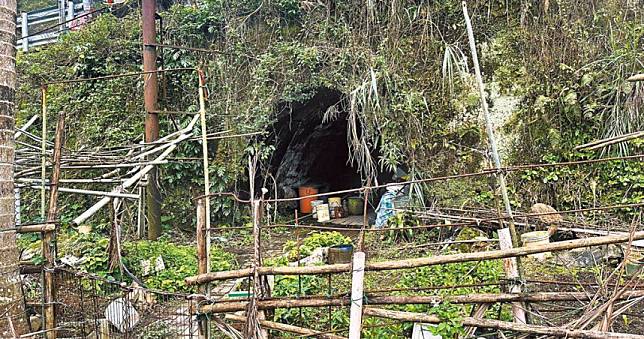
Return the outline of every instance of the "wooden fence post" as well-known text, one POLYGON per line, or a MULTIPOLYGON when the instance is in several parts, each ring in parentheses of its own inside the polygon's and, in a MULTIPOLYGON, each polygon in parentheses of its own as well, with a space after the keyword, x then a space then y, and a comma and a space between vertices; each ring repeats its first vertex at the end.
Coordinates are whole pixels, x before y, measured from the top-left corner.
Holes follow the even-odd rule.
MULTIPOLYGON (((197 69, 198 85, 199 110, 201 134, 204 187, 204 198, 198 200, 198 214, 197 229, 198 244, 201 243, 199 247, 200 254, 199 271, 210 272, 210 211, 210 190, 209 167, 207 129, 206 114, 206 89, 205 74, 201 69, 197 69)), ((210 321, 206 318, 203 322, 204 332, 205 338, 210 338, 210 321)), ((210 298, 210 284, 205 284, 201 292, 210 298)))
MULTIPOLYGON (((204 199, 197 199, 197 223, 196 230, 197 246, 198 268, 200 274, 209 272, 209 257, 206 239, 206 207, 204 199)), ((199 322, 199 339, 206 339, 210 337, 210 323, 207 316, 199 322)), ((208 283, 200 285, 199 292, 208 296, 208 283)))
MULTIPOLYGON (((56 339, 55 303, 56 299, 56 290, 54 278, 54 268, 56 256, 55 247, 55 242, 56 228, 52 231, 43 232, 42 247, 43 255, 46 259, 45 268, 43 269, 44 281, 43 291, 44 299, 45 330, 48 330, 45 335, 47 339, 56 339)), ((65 112, 59 114, 55 138, 53 157, 53 168, 50 183, 50 196, 47 217, 47 223, 55 223, 57 220, 57 210, 58 182, 60 177, 60 173, 62 146, 64 142, 65 112)))
POLYGON ((353 256, 352 279, 352 288, 351 299, 350 316, 349 339, 358 339, 361 337, 362 319, 363 289, 363 285, 365 270, 365 259, 366 257, 364 252, 356 252, 353 256))
MULTIPOLYGON (((509 290, 510 293, 521 293, 521 287, 516 283, 519 278, 519 272, 516 257, 511 257, 503 259, 503 265, 506 277, 511 282, 509 290)), ((500 250, 512 249, 512 243, 511 234, 509 228, 504 228, 499 230, 498 229, 499 243, 500 250)), ((525 308, 523 304, 519 302, 512 302, 512 310, 515 322, 526 324, 526 319, 525 308)))

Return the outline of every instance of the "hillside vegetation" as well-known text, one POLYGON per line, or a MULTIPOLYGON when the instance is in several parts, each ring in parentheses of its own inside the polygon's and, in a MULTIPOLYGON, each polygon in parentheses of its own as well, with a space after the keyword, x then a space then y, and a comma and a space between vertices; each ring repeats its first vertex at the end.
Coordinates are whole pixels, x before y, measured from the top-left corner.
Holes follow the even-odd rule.
MULTIPOLYGON (((340 100, 323 113, 326 120, 348 120, 350 158, 364 179, 377 172, 406 171, 412 179, 476 172, 489 167, 488 147, 460 1, 252 0, 201 0, 197 6, 164 2, 158 43, 201 49, 196 51, 170 47, 159 48, 158 67, 167 68, 199 67, 205 71, 208 90, 207 126, 210 133, 226 131, 231 134, 262 133, 248 137, 217 140, 209 143, 211 192, 248 192, 248 155, 259 154, 259 176, 272 195, 271 162, 276 152, 275 126, 279 116, 314 100, 319 93, 340 93, 340 100)), ((635 0, 561 0, 557 1, 483 0, 468 2, 490 106, 500 140, 503 166, 574 161, 642 154, 644 143, 639 139, 595 151, 574 150, 580 144, 644 129, 644 84, 624 81, 644 68, 644 12, 635 0)), ((103 14, 79 31, 66 34, 56 44, 18 54, 17 127, 41 111, 41 85, 54 80, 98 77, 142 70, 141 19, 138 6, 132 2, 126 15, 103 14)), ((145 278, 150 287, 194 293, 182 280, 196 272, 195 255, 190 248, 196 221, 194 197, 204 193, 200 143, 193 140, 181 143, 167 163, 160 166, 160 186, 164 198, 162 221, 166 235, 158 242, 134 241, 132 212, 124 234, 127 263, 137 275, 141 260, 165 253, 174 263, 164 275, 145 278)), ((49 126, 54 126, 55 111, 68 112, 67 150, 110 148, 141 141, 144 127, 143 79, 137 76, 117 79, 48 86, 49 126)), ((546 203, 561 211, 580 208, 644 202, 644 162, 616 160, 584 165, 527 169, 508 173, 510 200, 515 211, 528 211, 534 203, 546 203)), ((60 252, 94 258, 81 268, 111 279, 130 279, 109 269, 106 253, 110 214, 105 210, 88 221, 94 233, 80 236, 68 222, 92 205, 95 198, 61 194, 62 244, 69 244, 60 252)), ((480 177, 412 185, 412 196, 416 205, 496 210, 498 189, 490 178, 480 177)), ((404 271, 401 277, 379 276, 366 284, 409 288, 416 284, 437 286, 451 282, 481 283, 503 277, 500 260, 482 263, 462 263, 404 271)), ((197 78, 193 72, 169 72, 161 74, 159 105, 163 110, 197 112, 197 78)), ((247 249, 251 241, 248 229, 223 231, 215 243, 213 270, 231 269, 243 263, 234 250, 247 249)), ((227 196, 212 199, 213 224, 218 227, 250 225, 248 209, 227 196)), ((456 319, 438 330, 447 337, 464 333, 458 317, 469 315, 471 308, 446 304, 403 308, 456 319)), ((321 311, 280 310, 274 314, 278 321, 316 326, 321 311)), ((618 212, 593 215, 593 223, 617 222, 625 228, 642 208, 621 208, 618 212)), ((37 191, 23 192, 23 220, 38 221, 40 197, 37 191)), ((399 239, 367 238, 378 244, 375 258, 404 257, 418 252, 387 249, 399 239)), ((161 115, 161 135, 173 132, 188 122, 190 115, 161 115)), ((369 337, 394 337, 410 327, 399 324, 365 331, 369 337)), ((301 282, 293 277, 278 281, 275 295, 292 295, 301 282)), ((313 295, 326 293, 323 277, 305 277, 304 288, 313 295)), ((348 241, 339 235, 308 235, 327 246, 348 241)), ((293 257, 293 246, 277 235, 270 251, 283 250, 293 257)), ((348 318, 339 311, 330 313, 334 329, 346 327, 348 318)), ((409 241, 430 242, 433 230, 404 237, 409 241)), ((510 320, 509 307, 495 307, 487 311, 510 320)), ((36 238, 21 237, 22 248, 38 249, 36 238)), ((346 292, 350 283, 345 278, 331 292, 346 292)), ((472 294, 472 288, 436 292, 447 294, 472 294)), ((500 292, 498 285, 483 292, 500 292)), ((292 220, 291 213, 276 219, 292 220)), ((270 258, 278 265, 285 258, 270 258)))
MULTIPOLYGON (((379 157, 365 165, 389 170, 403 165, 414 178, 476 170, 485 165, 480 154, 486 143, 478 113, 478 97, 471 73, 460 2, 395 2, 393 6, 376 2, 366 7, 355 1, 332 1, 323 4, 285 0, 266 2, 251 0, 227 1, 209 0, 197 8, 177 4, 161 14, 164 28, 158 39, 166 44, 209 48, 220 52, 204 53, 164 48, 159 60, 163 68, 199 66, 207 70, 209 86, 208 128, 240 132, 269 131, 278 107, 309 100, 321 88, 344 92, 349 115, 362 125, 361 146, 378 150, 379 157)), ((552 1, 547 9, 539 5, 522 5, 522 1, 478 1, 471 4, 476 36, 481 48, 484 79, 493 88, 492 109, 496 98, 510 97, 518 102, 496 127, 506 135, 504 165, 594 159, 606 152, 577 152, 572 147, 596 139, 642 129, 641 103, 644 97, 641 86, 623 81, 642 67, 644 26, 640 8, 631 5, 632 1, 599 1, 552 1)), ((39 83, 56 79, 99 76, 141 69, 139 15, 134 10, 124 18, 103 15, 82 31, 69 34, 58 44, 19 56, 20 106, 18 124, 39 111, 39 83)), ((77 146, 108 147, 139 138, 143 128, 142 83, 137 77, 116 80, 50 87, 49 111, 66 110, 72 118, 70 142, 77 146)), ((641 202, 642 164, 616 161, 599 165, 523 172, 511 177, 517 207, 540 201, 562 208, 577 207, 580 201, 641 202)), ((229 190, 243 180, 244 154, 250 144, 270 158, 271 140, 259 137, 254 141, 224 141, 211 147, 213 190, 229 190)), ((191 218, 179 209, 189 207, 183 199, 201 188, 199 162, 182 162, 164 166, 162 179, 169 214, 165 221, 174 225, 188 224, 191 218)), ((196 110, 195 80, 191 74, 174 73, 162 77, 162 108, 169 110, 196 110)), ((442 200, 445 190, 457 189, 471 192, 456 199, 469 204, 489 202, 486 181, 455 187, 425 187, 426 191, 442 200)), ((637 153, 641 145, 634 143, 608 149, 611 154, 637 153)), ((197 157, 199 145, 184 145, 177 157, 197 157)), ((229 199, 217 201, 213 212, 227 219, 229 199)), ((170 131, 174 122, 164 118, 162 130, 170 131)))

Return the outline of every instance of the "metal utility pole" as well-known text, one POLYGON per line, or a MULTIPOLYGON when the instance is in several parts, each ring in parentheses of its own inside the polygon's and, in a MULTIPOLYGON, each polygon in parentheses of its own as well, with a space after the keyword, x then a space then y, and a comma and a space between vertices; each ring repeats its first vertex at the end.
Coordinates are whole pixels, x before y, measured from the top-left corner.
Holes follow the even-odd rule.
MULTIPOLYGON (((146 112, 145 125, 145 142, 149 143, 157 140, 159 136, 159 123, 157 111, 157 104, 158 88, 156 60, 156 25, 155 21, 156 7, 156 0, 143 0, 142 4, 143 30, 143 67, 145 72, 151 72, 144 75, 144 103, 146 112)), ((148 228, 148 239, 153 240, 157 239, 161 233, 161 197, 157 183, 157 168, 155 167, 148 174, 148 179, 146 199, 146 205, 148 228)))

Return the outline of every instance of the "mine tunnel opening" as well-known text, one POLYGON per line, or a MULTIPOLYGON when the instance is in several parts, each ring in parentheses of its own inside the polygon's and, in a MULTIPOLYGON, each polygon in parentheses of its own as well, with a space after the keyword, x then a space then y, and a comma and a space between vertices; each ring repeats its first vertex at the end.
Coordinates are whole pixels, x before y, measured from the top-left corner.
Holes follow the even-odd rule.
MULTIPOLYGON (((323 88, 317 90, 315 95, 305 102, 297 103, 285 103, 278 105, 277 119, 272 128, 270 137, 275 146, 270 170, 273 174, 277 183, 279 195, 283 197, 297 197, 299 186, 314 186, 321 192, 335 191, 358 187, 362 185, 361 176, 355 164, 350 162, 349 155, 347 120, 348 114, 344 106, 342 92, 323 88), (330 109, 334 110, 333 119, 324 120, 325 113, 330 109)), ((358 135, 362 132, 358 126, 358 135)))

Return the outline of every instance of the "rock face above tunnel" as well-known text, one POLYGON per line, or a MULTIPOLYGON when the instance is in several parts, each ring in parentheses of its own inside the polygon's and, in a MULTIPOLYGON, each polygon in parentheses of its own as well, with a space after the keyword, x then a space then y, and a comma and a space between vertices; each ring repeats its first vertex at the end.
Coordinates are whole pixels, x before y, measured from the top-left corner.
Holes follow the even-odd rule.
POLYGON ((315 186, 322 191, 338 190, 353 187, 360 186, 360 176, 355 169, 349 163, 349 149, 347 143, 347 124, 346 115, 341 106, 342 93, 326 89, 320 89, 311 99, 303 103, 294 103, 281 105, 277 121, 274 126, 273 136, 276 141, 276 148, 271 165, 271 172, 275 175, 280 195, 287 197, 297 196, 297 188, 304 185, 315 186), (339 110, 335 118, 327 122, 323 122, 324 113, 334 105, 339 110))

